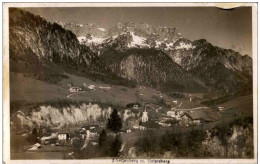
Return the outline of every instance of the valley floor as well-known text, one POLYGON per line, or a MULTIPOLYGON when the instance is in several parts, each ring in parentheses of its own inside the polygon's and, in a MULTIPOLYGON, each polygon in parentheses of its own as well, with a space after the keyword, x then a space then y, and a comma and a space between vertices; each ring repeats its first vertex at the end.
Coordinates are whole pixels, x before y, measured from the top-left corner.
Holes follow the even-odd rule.
MULTIPOLYGON (((174 93, 178 97, 173 97, 149 87, 138 86, 135 88, 127 88, 123 86, 110 85, 97 81, 93 81, 87 78, 66 74, 69 78, 61 81, 56 84, 52 84, 26 77, 21 74, 11 73, 11 119, 19 112, 25 113, 26 118, 30 119, 33 111, 38 110, 36 106, 53 106, 62 111, 62 106, 56 106, 62 103, 68 104, 67 108, 70 107, 71 103, 89 103, 89 102, 111 106, 117 107, 120 111, 129 110, 129 112, 133 112, 134 110, 125 109, 127 105, 133 103, 140 103, 142 107, 138 108, 138 112, 141 113, 145 107, 145 104, 149 104, 150 108, 148 112, 149 118, 159 118, 158 123, 163 119, 171 116, 166 114, 169 111, 173 111, 187 113, 191 115, 196 115, 196 117, 206 119, 208 122, 193 126, 188 126, 172 125, 169 127, 161 127, 154 130, 154 134, 159 136, 164 134, 166 131, 176 129, 181 129, 182 132, 186 132, 197 129, 205 131, 213 128, 217 126, 224 126, 230 122, 238 118, 242 118, 248 116, 253 116, 253 99, 252 95, 239 97, 214 107, 208 107, 200 104, 204 99, 204 93, 174 93)), ((71 147, 66 147, 46 145, 42 145, 42 148, 36 151, 11 151, 11 159, 64 159, 68 153, 71 153, 71 147)), ((135 147, 136 142, 141 138, 145 131, 136 129, 129 132, 124 132, 121 134, 122 140, 125 144, 125 151, 128 152, 131 148, 135 147)), ((68 132, 73 133, 83 125, 91 123, 89 121, 79 123, 61 130, 57 129, 53 130, 57 133, 65 130, 68 132)), ((13 141, 17 142, 22 138, 21 133, 17 135, 13 135, 13 141)), ((27 147, 32 146, 22 139, 20 140, 25 142, 23 146, 27 147)), ((15 130, 10 133, 18 133, 15 130)), ((53 110, 47 108, 45 110, 53 110)), ((36 118, 31 118, 33 120, 36 118)))

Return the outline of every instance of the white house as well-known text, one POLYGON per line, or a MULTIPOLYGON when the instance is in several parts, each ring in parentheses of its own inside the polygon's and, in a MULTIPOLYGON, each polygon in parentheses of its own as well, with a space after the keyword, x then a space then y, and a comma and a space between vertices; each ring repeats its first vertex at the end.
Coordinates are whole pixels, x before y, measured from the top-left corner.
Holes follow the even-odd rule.
POLYGON ((95 90, 95 85, 88 85, 88 89, 93 90, 95 90))
POLYGON ((90 139, 99 135, 98 133, 98 129, 96 128, 99 128, 95 125, 91 125, 93 126, 86 126, 82 127, 81 133, 82 132, 86 131, 85 132, 84 138, 86 139, 90 139))
POLYGON ((96 131, 92 130, 87 130, 86 133, 86 138, 88 139, 98 136, 98 133, 96 131))
POLYGON ((58 135, 58 139, 61 141, 67 141, 69 138, 69 134, 67 133, 59 133, 58 135))
POLYGON ((218 106, 218 110, 220 111, 224 110, 224 107, 220 106, 218 106))
POLYGON ((43 144, 47 144, 56 143, 56 141, 58 138, 58 137, 57 133, 52 133, 51 135, 47 136, 43 136, 41 139, 41 143, 43 144))
POLYGON ((31 148, 27 150, 38 150, 36 149, 41 148, 41 144, 37 143, 33 145, 30 147, 31 148))
POLYGON ((55 133, 53 133, 49 136, 44 136, 40 139, 43 140, 41 141, 46 140, 54 138, 57 138, 57 134, 55 133))
POLYGON ((134 109, 138 109, 139 107, 139 105, 138 104, 134 104, 133 107, 134 109))
POLYGON ((173 111, 167 111, 167 116, 170 116, 176 118, 180 117, 181 112, 179 111, 175 111, 177 110, 173 111))
POLYGON ((170 123, 160 122, 159 121, 159 125, 161 125, 163 127, 170 127, 172 125, 170 123))
POLYGON ((173 100, 173 103, 177 105, 178 101, 177 100, 173 100))
POLYGON ((197 120, 193 120, 193 122, 195 125, 199 125, 201 122, 199 119, 197 120))
POLYGON ((141 127, 138 125, 133 125, 132 128, 135 129, 139 129, 141 127))
POLYGON ((139 126, 140 130, 146 130, 148 129, 144 126, 139 126))
POLYGON ((111 87, 99 86, 99 89, 111 89, 111 87))
POLYGON ((123 118, 124 122, 127 118, 131 117, 135 117, 135 115, 131 110, 127 109, 126 109, 123 115, 123 118))

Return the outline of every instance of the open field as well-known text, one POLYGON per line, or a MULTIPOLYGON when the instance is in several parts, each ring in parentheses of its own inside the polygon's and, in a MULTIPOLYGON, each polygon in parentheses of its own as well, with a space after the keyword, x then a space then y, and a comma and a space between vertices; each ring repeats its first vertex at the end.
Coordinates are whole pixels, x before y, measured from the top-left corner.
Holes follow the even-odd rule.
POLYGON ((97 81, 93 81, 87 78, 73 75, 69 74, 65 74, 70 78, 62 80, 56 84, 47 83, 42 81, 29 78, 21 74, 15 73, 11 73, 11 85, 10 90, 11 102, 21 102, 21 104, 32 104, 53 102, 58 101, 62 101, 87 102, 97 102, 116 105, 121 106, 125 106, 126 104, 135 102, 144 103, 142 102, 156 104, 163 100, 166 103, 179 108, 188 108, 197 106, 199 102, 194 103, 189 101, 187 97, 181 98, 173 98, 155 89, 147 87, 139 86, 138 84, 136 88, 129 88, 122 86, 105 84, 101 82, 97 81), (81 88, 83 90, 76 93, 70 93, 69 89, 69 85, 81 88), (85 86, 91 85, 95 85, 95 90, 91 90, 85 86), (99 87, 109 87, 109 89, 102 89, 99 87), (176 104, 172 103, 176 100, 179 102, 176 104))
POLYGON ((239 97, 225 103, 218 105, 223 107, 227 110, 223 110, 223 113, 231 113, 236 114, 234 113, 242 112, 244 114, 248 115, 252 115, 253 113, 253 97, 252 95, 249 95, 245 96, 239 97))

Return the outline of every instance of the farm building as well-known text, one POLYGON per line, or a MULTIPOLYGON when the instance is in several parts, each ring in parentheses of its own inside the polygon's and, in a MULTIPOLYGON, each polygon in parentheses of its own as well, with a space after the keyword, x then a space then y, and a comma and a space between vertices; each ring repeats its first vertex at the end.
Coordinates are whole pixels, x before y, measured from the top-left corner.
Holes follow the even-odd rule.
POLYGON ((95 90, 95 85, 88 85, 88 87, 87 85, 88 89, 93 90, 95 90))
POLYGON ((58 139, 58 135, 56 133, 52 133, 52 134, 44 136, 41 138, 41 144, 47 145, 48 144, 55 144, 56 143, 58 139))
POLYGON ((111 89, 111 87, 99 86, 99 89, 111 89))
POLYGON ((147 127, 143 126, 140 125, 139 128, 141 130, 147 130, 147 127))
POLYGON ((179 124, 183 126, 198 125, 202 123, 206 123, 208 122, 215 121, 215 120, 207 116, 206 113, 198 111, 199 112, 186 112, 182 115, 181 116, 181 121, 180 119, 179 124))
POLYGON ((125 106, 128 108, 139 109, 140 106, 142 106, 138 103, 130 103, 125 106))
POLYGON ((178 101, 177 100, 173 100, 173 103, 177 105, 178 103, 178 101))
POLYGON ((170 127, 172 125, 169 123, 167 123, 163 121, 160 121, 159 124, 160 125, 163 127, 170 127))
POLYGON ((135 114, 129 109, 125 109, 123 116, 123 120, 124 122, 127 118, 131 117, 135 117, 135 114))
POLYGON ((61 141, 68 141, 69 139, 69 133, 63 132, 62 132, 58 134, 58 140, 61 141))
POLYGON ((73 93, 78 92, 83 90, 79 87, 70 87, 69 91, 73 93))
POLYGON ((181 116, 182 112, 180 111, 174 110, 172 111, 167 111, 167 116, 170 116, 175 118, 179 118, 181 116))
POLYGON ((86 139, 88 139, 96 137, 99 135, 96 129, 90 129, 86 131, 87 135, 86 134, 86 139))
POLYGON ((146 130, 148 129, 144 126, 140 125, 134 125, 132 128, 132 130, 146 130))
POLYGON ((40 148, 41 148, 41 144, 37 143, 33 145, 30 147, 31 148, 27 150, 31 151, 36 150, 40 148))
POLYGON ((90 139, 95 137, 99 135, 99 133, 100 129, 99 129, 98 125, 90 125, 86 126, 83 126, 81 130, 82 137, 85 139, 90 139))

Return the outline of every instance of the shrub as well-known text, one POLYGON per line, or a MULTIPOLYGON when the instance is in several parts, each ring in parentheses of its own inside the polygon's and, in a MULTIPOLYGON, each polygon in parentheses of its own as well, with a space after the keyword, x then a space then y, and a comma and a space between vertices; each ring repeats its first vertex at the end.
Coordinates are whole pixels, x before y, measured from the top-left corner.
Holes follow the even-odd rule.
POLYGON ((122 127, 122 121, 118 114, 118 111, 115 109, 114 108, 111 114, 109 120, 108 118, 107 128, 112 131, 116 133, 119 132, 122 127))
POLYGON ((122 144, 122 140, 120 136, 121 135, 117 135, 115 139, 115 140, 111 146, 111 152, 110 150, 111 154, 112 157, 116 157, 120 156, 120 152, 122 144))

